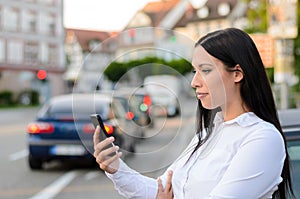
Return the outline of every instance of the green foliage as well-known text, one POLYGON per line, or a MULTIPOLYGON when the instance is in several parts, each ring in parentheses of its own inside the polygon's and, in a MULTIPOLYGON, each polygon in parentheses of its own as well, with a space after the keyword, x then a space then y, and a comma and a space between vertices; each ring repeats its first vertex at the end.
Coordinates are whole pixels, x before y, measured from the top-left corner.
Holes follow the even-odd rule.
POLYGON ((177 71, 182 74, 185 74, 191 71, 192 70, 192 66, 191 63, 184 59, 178 59, 174 60, 171 60, 168 64, 172 67, 177 71))
POLYGON ((125 69, 126 65, 124 63, 116 62, 112 62, 106 69, 104 72, 104 73, 108 78, 109 79, 114 82, 118 81, 122 76, 125 72, 126 74, 126 67, 125 69))
POLYGON ((247 11, 247 16, 249 24, 249 26, 244 30, 248 33, 255 33, 259 32, 261 33, 265 33, 267 32, 268 22, 267 11, 266 13, 267 7, 267 1, 265 0, 244 0, 247 5, 249 5, 249 7, 247 11))
POLYGON ((274 83, 274 67, 270 68, 265 68, 267 75, 270 81, 270 83, 274 83))
POLYGON ((13 91, 6 90, 0 91, 0 108, 13 108, 20 107, 35 106, 39 105, 39 95, 38 91, 29 89, 27 90, 21 91, 19 94, 11 92, 13 91))
MULTIPOLYGON (((294 66, 295 66, 294 70, 295 74, 299 79, 300 81, 300 35, 299 37, 300 31, 300 2, 298 1, 297 13, 298 31, 298 35, 294 40, 294 66)), ((298 80, 298 82, 294 87, 293 89, 298 92, 300 91, 300 83, 298 80)))
POLYGON ((117 82, 125 73, 131 69, 136 68, 138 72, 138 74, 142 79, 148 75, 169 74, 175 73, 175 71, 183 75, 192 70, 192 66, 187 60, 183 59, 176 59, 169 61, 167 61, 163 59, 155 57, 146 57, 142 59, 133 60, 126 62, 113 62, 105 69, 104 73, 110 81, 117 82), (170 70, 169 68, 173 69, 175 70, 170 70), (163 67, 166 66, 168 67, 163 67))
POLYGON ((10 105, 14 104, 13 95, 14 94, 10 91, 6 90, 2 91, 0 93, 0 105, 10 105))

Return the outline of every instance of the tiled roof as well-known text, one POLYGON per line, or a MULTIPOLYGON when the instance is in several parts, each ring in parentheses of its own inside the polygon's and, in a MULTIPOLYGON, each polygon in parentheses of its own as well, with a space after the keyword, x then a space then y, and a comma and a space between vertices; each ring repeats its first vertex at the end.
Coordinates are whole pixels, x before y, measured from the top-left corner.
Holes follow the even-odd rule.
POLYGON ((163 1, 158 1, 150 2, 147 4, 146 5, 143 9, 144 12, 151 13, 164 11, 168 11, 174 7, 180 0, 161 0, 163 1))
MULTIPOLYGON (((218 6, 223 3, 228 3, 230 7, 230 13, 237 4, 239 0, 208 0, 205 5, 208 9, 209 11, 209 15, 205 18, 199 18, 197 14, 197 9, 193 8, 191 4, 186 8, 186 14, 182 16, 182 17, 177 23, 175 26, 184 26, 188 23, 190 22, 210 20, 226 18, 228 16, 222 16, 218 14, 218 6)), ((152 2, 150 2, 142 9, 142 13, 143 12, 149 16, 152 22, 152 27, 157 27, 163 19, 168 13, 172 9, 181 1, 179 0, 159 0, 152 2)))
POLYGON ((209 20, 225 18, 229 15, 223 16, 219 15, 218 12, 218 6, 222 3, 228 3, 230 7, 230 11, 229 14, 232 12, 233 8, 237 5, 238 1, 239 0, 208 0, 205 5, 208 8, 209 12, 208 16, 206 18, 200 19, 197 15, 197 9, 193 9, 193 15, 189 17, 191 18, 189 20, 190 22, 194 21, 205 20, 209 20))
POLYGON ((78 29, 67 29, 67 35, 69 31, 73 32, 77 39, 83 51, 89 51, 89 42, 93 40, 98 40, 96 41, 102 42, 110 37, 111 33, 109 32, 101 31, 97 31, 78 29))
POLYGON ((141 10, 150 17, 152 22, 152 26, 156 27, 157 26, 158 26, 161 21, 167 14, 171 9, 173 9, 180 0, 162 0, 160 1, 150 2, 141 10))

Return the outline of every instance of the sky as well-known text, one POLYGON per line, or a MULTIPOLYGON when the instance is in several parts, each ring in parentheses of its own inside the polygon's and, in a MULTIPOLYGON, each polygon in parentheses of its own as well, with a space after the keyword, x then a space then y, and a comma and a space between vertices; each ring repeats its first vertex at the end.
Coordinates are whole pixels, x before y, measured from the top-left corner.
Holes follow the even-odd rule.
POLYGON ((158 0, 64 0, 64 24, 66 28, 75 28, 92 30, 109 31, 118 31, 123 29, 138 10, 142 8, 149 2, 158 0))

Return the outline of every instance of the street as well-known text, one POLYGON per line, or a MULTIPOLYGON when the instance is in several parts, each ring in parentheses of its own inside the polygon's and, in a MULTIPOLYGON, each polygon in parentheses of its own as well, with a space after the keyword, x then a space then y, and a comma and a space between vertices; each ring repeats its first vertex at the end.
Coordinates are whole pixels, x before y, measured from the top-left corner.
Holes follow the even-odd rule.
MULTIPOLYGON (((22 199, 26 198, 33 199, 50 199, 54 198, 73 199, 79 199, 87 197, 91 199, 95 198, 107 198, 114 199, 123 198, 115 191, 112 183, 99 168, 88 168, 83 165, 74 165, 71 161, 63 164, 59 162, 54 162, 47 164, 43 170, 37 171, 31 171, 27 164, 26 129, 27 124, 34 119, 36 113, 39 108, 23 108, 21 109, 8 109, 0 110, 0 115, 1 119, 0 123, 1 127, 0 138, 0 156, 1 166, 0 173, 1 177, 0 186, 0 198, 7 199, 22 199)), ((132 168, 150 177, 157 178, 165 169, 169 165, 179 156, 194 134, 195 128, 195 114, 196 100, 193 98, 186 98, 181 105, 181 116, 172 118, 160 117, 155 118, 155 124, 154 128, 146 130, 146 134, 147 138, 138 143, 135 155, 124 160, 132 168)))

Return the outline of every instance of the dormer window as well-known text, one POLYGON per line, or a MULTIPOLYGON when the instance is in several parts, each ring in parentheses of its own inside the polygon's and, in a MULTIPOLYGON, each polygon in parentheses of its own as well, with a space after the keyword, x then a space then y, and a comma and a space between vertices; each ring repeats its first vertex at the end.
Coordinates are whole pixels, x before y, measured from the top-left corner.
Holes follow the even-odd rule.
POLYGON ((229 4, 224 2, 224 3, 219 4, 217 10, 218 14, 221 16, 225 16, 229 14, 230 12, 230 6, 229 4))
POLYGON ((202 18, 207 18, 209 15, 209 8, 206 6, 203 7, 197 10, 197 15, 198 17, 204 19, 202 18))
POLYGON ((190 0, 190 2, 195 9, 199 9, 200 8, 206 4, 207 0, 190 0))
POLYGON ((97 48, 99 48, 99 46, 101 42, 101 41, 97 39, 93 39, 89 41, 89 50, 91 51, 97 48))

